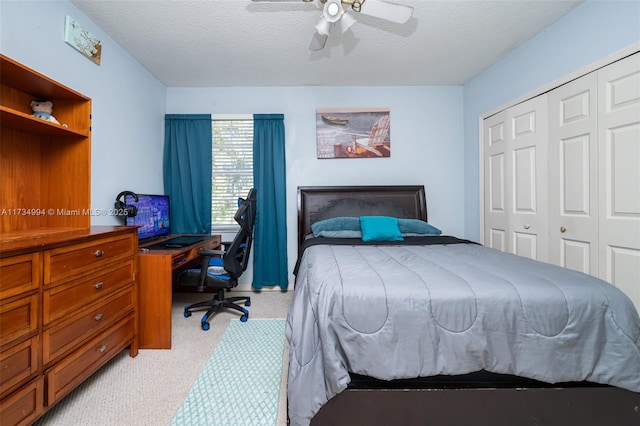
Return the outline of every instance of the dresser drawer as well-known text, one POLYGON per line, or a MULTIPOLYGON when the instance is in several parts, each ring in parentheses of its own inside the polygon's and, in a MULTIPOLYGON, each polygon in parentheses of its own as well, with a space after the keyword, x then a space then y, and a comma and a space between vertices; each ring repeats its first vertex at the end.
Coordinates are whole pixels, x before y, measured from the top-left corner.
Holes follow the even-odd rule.
POLYGON ((116 237, 106 238, 86 243, 72 245, 51 250, 44 252, 44 284, 47 285, 68 277, 87 271, 100 269, 102 265, 118 259, 125 259, 134 255, 133 250, 134 246, 131 235, 125 235, 116 237))
POLYGON ((46 288, 43 294, 43 321, 45 326, 55 320, 73 315, 93 302, 106 297, 131 284, 134 278, 134 264, 132 259, 128 259, 124 262, 112 265, 107 269, 95 274, 84 276, 53 287, 46 288))
POLYGON ((28 425, 43 412, 44 378, 40 377, 0 401, 0 417, 3 425, 28 425))
POLYGON ((0 394, 3 394, 12 387, 22 382, 26 382, 29 377, 38 372, 38 336, 34 337, 4 350, 0 354, 0 394))
POLYGON ((0 299, 6 299, 38 288, 40 284, 40 253, 32 253, 24 255, 16 256, 0 259, 0 299))
POLYGON ((125 316, 129 311, 133 316, 133 306, 134 300, 133 285, 124 291, 114 295, 101 303, 84 310, 81 314, 71 317, 48 329, 43 332, 43 361, 45 365, 72 349, 83 341, 95 336, 125 316))
POLYGON ((71 354, 66 357, 52 368, 45 372, 47 386, 46 399, 46 405, 50 406, 63 397, 75 387, 81 383, 132 341, 135 333, 133 315, 115 325, 71 354))
POLYGON ((31 296, 22 298, 12 302, 0 305, 0 346, 6 344, 29 334, 37 331, 38 299, 36 294, 31 296))

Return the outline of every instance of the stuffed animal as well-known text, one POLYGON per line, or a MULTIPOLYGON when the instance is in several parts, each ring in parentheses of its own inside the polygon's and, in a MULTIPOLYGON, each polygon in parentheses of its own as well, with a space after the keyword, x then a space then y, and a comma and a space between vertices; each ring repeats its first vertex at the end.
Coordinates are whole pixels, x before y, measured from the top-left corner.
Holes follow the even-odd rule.
POLYGON ((52 114, 53 104, 51 101, 47 101, 33 100, 30 105, 33 111, 33 116, 37 117, 46 121, 52 122, 58 124, 60 124, 52 114))

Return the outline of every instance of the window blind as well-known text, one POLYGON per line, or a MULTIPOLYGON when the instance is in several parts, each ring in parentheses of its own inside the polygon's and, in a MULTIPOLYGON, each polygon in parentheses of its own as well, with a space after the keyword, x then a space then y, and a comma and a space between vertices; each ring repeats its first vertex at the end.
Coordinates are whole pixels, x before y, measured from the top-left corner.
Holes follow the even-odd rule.
POLYGON ((213 119, 212 127, 212 227, 217 227, 233 225, 238 225, 233 218, 238 206, 237 201, 238 197, 245 197, 253 186, 253 119, 213 119))

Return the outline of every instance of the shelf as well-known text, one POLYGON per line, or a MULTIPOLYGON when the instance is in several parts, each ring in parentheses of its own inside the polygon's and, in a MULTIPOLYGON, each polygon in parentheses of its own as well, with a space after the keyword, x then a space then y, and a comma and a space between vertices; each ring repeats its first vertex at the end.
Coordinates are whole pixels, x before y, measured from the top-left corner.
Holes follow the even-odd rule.
MULTIPOLYGON (((90 208, 91 164, 91 99, 5 56, 0 54, 0 153, 0 206, 6 209, 29 210, 35 207, 46 210, 64 208, 74 212, 90 208), (33 116, 31 102, 36 99, 45 99, 53 102, 53 114, 61 124, 50 122, 33 116)), ((37 245, 52 235, 64 238, 66 233, 78 229, 89 229, 91 217, 87 215, 8 215, 0 215, 0 250, 28 245, 30 240, 37 245)))
POLYGON ((0 105, 0 121, 3 127, 11 128, 17 130, 46 136, 63 137, 72 137, 76 136, 82 138, 88 137, 90 133, 74 130, 55 123, 49 122, 25 113, 0 105))
POLYGON ((0 54, 0 81, 2 84, 32 95, 36 98, 67 100, 81 102, 86 102, 91 99, 43 75, 20 64, 12 59, 0 54))

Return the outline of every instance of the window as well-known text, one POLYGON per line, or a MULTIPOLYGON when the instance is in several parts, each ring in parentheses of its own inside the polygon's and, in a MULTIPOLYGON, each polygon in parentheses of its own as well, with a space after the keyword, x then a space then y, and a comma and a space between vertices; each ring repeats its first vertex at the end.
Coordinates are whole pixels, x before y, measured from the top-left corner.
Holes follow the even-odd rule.
POLYGON ((233 218, 238 206, 237 197, 245 197, 253 186, 253 119, 252 115, 227 117, 213 115, 212 125, 212 228, 223 229, 237 224, 233 218))

